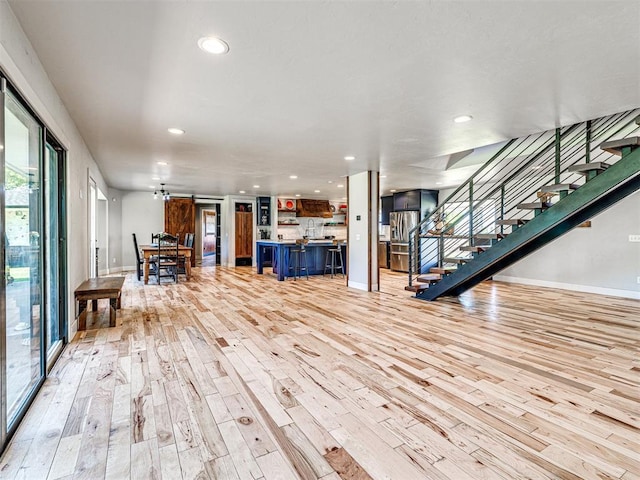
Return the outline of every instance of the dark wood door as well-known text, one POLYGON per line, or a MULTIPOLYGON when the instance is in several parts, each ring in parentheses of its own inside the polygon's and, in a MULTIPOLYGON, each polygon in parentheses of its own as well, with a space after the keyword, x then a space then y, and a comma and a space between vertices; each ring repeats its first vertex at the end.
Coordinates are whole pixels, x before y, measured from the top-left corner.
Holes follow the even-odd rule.
POLYGON ((252 212, 235 212, 235 254, 236 258, 251 258, 253 254, 253 224, 252 219, 253 217, 252 212))
MULTIPOLYGON (((173 198, 165 201, 164 216, 164 231, 179 237, 179 242, 183 244, 186 233, 195 233, 196 220, 195 215, 195 203, 193 199, 189 198, 173 198)), ((191 265, 195 266, 196 255, 191 254, 191 265)))

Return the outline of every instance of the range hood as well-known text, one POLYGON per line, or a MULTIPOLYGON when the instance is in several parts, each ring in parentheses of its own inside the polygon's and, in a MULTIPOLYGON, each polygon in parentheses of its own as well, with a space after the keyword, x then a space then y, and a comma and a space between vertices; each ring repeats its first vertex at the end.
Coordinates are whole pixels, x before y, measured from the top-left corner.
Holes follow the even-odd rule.
POLYGON ((333 214, 328 200, 300 199, 298 199, 296 203, 296 217, 315 217, 332 218, 333 214))

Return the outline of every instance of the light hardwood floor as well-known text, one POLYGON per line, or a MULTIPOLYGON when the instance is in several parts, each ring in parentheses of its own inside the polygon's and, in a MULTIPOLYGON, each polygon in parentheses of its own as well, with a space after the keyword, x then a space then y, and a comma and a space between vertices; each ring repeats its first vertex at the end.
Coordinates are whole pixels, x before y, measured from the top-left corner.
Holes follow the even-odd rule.
POLYGON ((406 276, 383 271, 382 292, 370 293, 345 288, 343 279, 316 278, 278 283, 272 275, 257 276, 248 268, 217 268, 194 268, 193 281, 172 285, 144 285, 128 275, 116 328, 109 328, 106 307, 93 318, 99 328, 82 332, 66 348, 0 463, 0 479, 290 479, 451 479, 640 478, 640 329, 640 301, 487 282, 461 297, 432 303, 416 300, 402 290, 406 276))

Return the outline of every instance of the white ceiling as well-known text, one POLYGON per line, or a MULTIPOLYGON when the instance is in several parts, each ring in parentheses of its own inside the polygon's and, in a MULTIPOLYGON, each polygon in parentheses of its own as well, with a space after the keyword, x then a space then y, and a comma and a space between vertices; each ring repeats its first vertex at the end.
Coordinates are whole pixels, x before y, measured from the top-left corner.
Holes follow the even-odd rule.
MULTIPOLYGON (((381 189, 441 188, 459 183, 473 170, 474 156, 458 162, 451 154, 527 134, 640 106, 640 3, 636 1, 390 1, 342 2, 320 1, 243 2, 235 1, 39 1, 13 0, 11 6, 111 187, 139 191, 164 181, 171 192, 220 195, 233 193, 295 195, 335 199, 344 195, 340 177, 370 169, 382 171, 381 189), (217 35, 230 45, 230 53, 216 58, 197 48, 199 37, 217 35), (451 119, 465 113, 475 118, 467 124, 454 124, 451 119), (181 127, 187 133, 179 138, 167 133, 167 127, 181 127), (344 155, 356 155, 356 161, 345 162, 344 155)), ((486 158, 488 149, 482 149, 479 158, 486 158)))

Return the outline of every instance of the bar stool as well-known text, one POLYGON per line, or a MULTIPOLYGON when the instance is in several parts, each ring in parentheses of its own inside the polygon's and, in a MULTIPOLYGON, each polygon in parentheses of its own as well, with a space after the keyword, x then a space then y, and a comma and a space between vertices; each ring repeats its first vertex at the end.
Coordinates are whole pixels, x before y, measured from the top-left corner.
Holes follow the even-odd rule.
POLYGON ((337 241, 334 240, 333 245, 335 247, 327 249, 325 257, 325 267, 323 272, 323 276, 326 275, 327 270, 329 270, 332 278, 334 277, 336 268, 340 268, 341 273, 344 279, 344 265, 343 261, 342 250, 340 246, 338 246, 337 241), (339 260, 339 266, 336 261, 336 260, 339 260))
POLYGON ((293 270, 293 276, 294 282, 299 277, 301 277, 301 273, 303 270, 308 280, 309 279, 308 268, 306 245, 309 241, 306 239, 297 239, 296 244, 297 248, 290 249, 289 267, 289 271, 293 270))

